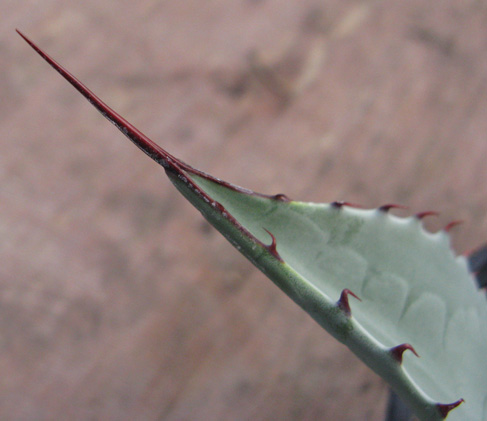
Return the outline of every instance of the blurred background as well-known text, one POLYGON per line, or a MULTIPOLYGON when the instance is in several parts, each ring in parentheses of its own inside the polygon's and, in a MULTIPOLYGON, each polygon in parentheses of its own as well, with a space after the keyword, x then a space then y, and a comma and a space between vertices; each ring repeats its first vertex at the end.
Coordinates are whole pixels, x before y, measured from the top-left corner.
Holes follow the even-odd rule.
POLYGON ((0 24, 0 145, 0 418, 22 420, 78 419, 129 420, 317 420, 380 420, 386 405, 387 387, 345 348, 334 340, 238 253, 174 190, 161 168, 136 149, 30 49, 13 30, 18 27, 95 91, 99 96, 158 143, 187 162, 228 181, 268 194, 285 193, 296 200, 328 202, 342 199, 372 208, 391 202, 407 205, 410 213, 436 209, 442 216, 424 222, 433 231, 458 218, 467 222, 453 231, 453 245, 460 254, 487 240, 487 4, 483 1, 409 1, 287 0, 198 1, 30 0, 3 3, 0 24))

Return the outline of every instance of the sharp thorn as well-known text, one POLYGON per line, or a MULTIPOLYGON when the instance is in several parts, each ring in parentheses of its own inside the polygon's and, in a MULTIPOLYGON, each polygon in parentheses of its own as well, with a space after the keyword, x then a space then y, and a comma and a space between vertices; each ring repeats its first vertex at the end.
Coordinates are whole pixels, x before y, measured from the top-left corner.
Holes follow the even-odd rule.
POLYGON ((403 355, 406 350, 408 350, 412 352, 416 357, 420 357, 419 356, 413 346, 407 343, 405 343, 394 347, 390 349, 390 352, 394 359, 400 363, 401 364, 403 360, 403 355))
POLYGON ((443 418, 447 417, 450 411, 454 409, 464 402, 463 398, 455 402, 448 404, 441 404, 439 403, 435 406, 437 406, 438 410, 443 418))
POLYGON ((421 220, 425 218, 425 217, 432 216, 439 216, 439 213, 434 211, 424 211, 426 212, 421 212, 416 214, 415 217, 419 220, 421 220))
POLYGON ((330 205, 335 208, 340 209, 345 205, 345 202, 341 201, 335 201, 330 204, 330 205))
POLYGON ((383 205, 378 208, 380 212, 381 211, 386 213, 388 212, 392 209, 408 209, 408 207, 406 206, 401 205, 397 204, 386 204, 384 205, 383 205))
POLYGON ((285 202, 289 202, 292 200, 289 197, 284 194, 280 193, 272 196, 270 197, 273 199, 279 201, 285 202))
POLYGON ((335 201, 329 204, 335 208, 340 209, 345 206, 355 208, 363 209, 364 208, 360 205, 349 202, 341 201, 335 201))
POLYGON ((270 245, 267 245, 265 246, 270 253, 279 260, 282 261, 283 261, 277 250, 277 243, 275 237, 270 231, 265 228, 263 228, 271 237, 272 241, 270 245))
POLYGON ((350 295, 357 299, 357 300, 361 301, 361 299, 350 290, 348 289, 344 289, 341 293, 339 300, 337 302, 337 306, 344 312, 347 317, 351 317, 351 309, 349 304, 349 300, 348 296, 350 295))
POLYGON ((448 232, 449 232, 453 229, 452 228, 461 224, 465 222, 462 220, 454 220, 446 225, 443 229, 443 231, 448 232))

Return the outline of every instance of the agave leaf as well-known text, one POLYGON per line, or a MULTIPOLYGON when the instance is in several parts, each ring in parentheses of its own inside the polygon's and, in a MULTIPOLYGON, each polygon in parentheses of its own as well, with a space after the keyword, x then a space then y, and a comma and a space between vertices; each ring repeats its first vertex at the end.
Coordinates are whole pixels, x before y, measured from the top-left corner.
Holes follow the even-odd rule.
POLYGON ((347 346, 372 369, 384 378, 419 417, 425 420, 487 420, 487 308, 484 295, 477 289, 464 257, 457 257, 451 249, 447 229, 432 234, 424 230, 421 220, 428 212, 405 218, 393 216, 388 212, 392 205, 370 210, 359 209, 346 203, 316 204, 293 201, 282 195, 270 196, 256 193, 228 183, 187 165, 157 145, 106 105, 73 76, 19 32, 30 45, 136 145, 163 167, 174 185, 233 245, 335 338, 347 346), (350 295, 361 300, 349 303, 350 295))

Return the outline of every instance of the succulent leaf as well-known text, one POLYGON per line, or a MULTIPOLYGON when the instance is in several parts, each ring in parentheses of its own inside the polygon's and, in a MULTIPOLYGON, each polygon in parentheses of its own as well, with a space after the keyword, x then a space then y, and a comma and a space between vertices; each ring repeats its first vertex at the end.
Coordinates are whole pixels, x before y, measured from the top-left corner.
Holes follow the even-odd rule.
POLYGON ((435 212, 423 212, 410 217, 402 218, 389 214, 389 210, 400 206, 391 204, 371 210, 362 209, 345 202, 321 204, 292 201, 283 195, 267 196, 230 184, 189 166, 154 143, 100 100, 79 81, 19 32, 22 37, 105 116, 145 153, 164 167, 171 182, 231 243, 325 329, 348 347, 371 368, 384 378, 419 417, 425 420, 487 420, 487 308, 484 294, 478 291, 465 258, 454 255, 447 232, 454 224, 436 233, 429 233, 423 228, 421 220, 435 212), (349 302, 350 295, 361 300, 349 302))

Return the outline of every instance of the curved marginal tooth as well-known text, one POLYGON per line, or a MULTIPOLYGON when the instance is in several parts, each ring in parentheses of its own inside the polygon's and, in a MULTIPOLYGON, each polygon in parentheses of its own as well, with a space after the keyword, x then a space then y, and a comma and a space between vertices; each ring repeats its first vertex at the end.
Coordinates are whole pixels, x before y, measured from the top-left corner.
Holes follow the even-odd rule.
POLYGON ((432 216, 439 216, 439 212, 433 211, 423 211, 425 212, 420 212, 416 214, 415 215, 416 218, 420 220, 424 219, 425 217, 432 216))
POLYGON ((343 201, 335 201, 329 204, 335 208, 340 209, 345 206, 354 208, 363 209, 363 206, 354 203, 343 201))
POLYGON ((278 193, 280 194, 276 194, 272 196, 271 197, 271 198, 278 201, 287 202, 291 202, 291 199, 286 195, 282 193, 278 193))
POLYGON ((329 204, 331 205, 331 206, 338 209, 342 208, 345 204, 345 202, 341 201, 335 201, 329 204))
POLYGON ((386 204, 379 207, 378 210, 384 212, 388 212, 392 209, 408 209, 408 207, 406 206, 401 205, 397 204, 386 204))
POLYGON ((394 359, 400 363, 401 364, 403 359, 403 355, 406 350, 408 350, 412 352, 416 357, 420 357, 416 351, 413 346, 407 343, 405 343, 394 347, 390 349, 390 352, 394 359))
POLYGON ((463 223, 465 221, 461 220, 454 220, 446 225, 443 229, 446 232, 450 232, 452 228, 463 223))
POLYGON ((272 241, 270 245, 267 245, 265 246, 270 253, 279 260, 282 261, 283 261, 277 250, 277 245, 275 237, 270 231, 265 228, 263 228, 271 237, 272 241))
POLYGON ((464 402, 464 398, 460 399, 455 402, 448 404, 439 404, 441 403, 436 404, 436 406, 442 417, 445 418, 448 416, 449 412, 457 407, 464 402))
POLYGON ((341 293, 339 300, 337 301, 337 305, 349 318, 351 315, 351 308, 350 308, 348 296, 350 295, 357 299, 357 300, 361 301, 361 299, 350 290, 348 289, 344 289, 341 293))

